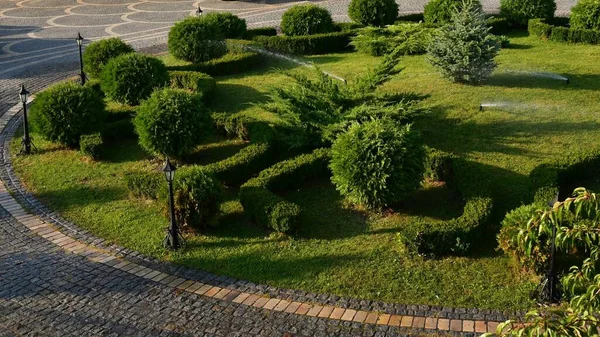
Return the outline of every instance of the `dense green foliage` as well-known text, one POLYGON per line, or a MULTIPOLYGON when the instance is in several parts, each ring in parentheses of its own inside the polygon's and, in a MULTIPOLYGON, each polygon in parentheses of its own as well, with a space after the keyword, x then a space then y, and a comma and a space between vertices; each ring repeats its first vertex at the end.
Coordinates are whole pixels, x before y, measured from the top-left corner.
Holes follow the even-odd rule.
POLYGON ((600 30, 600 0, 579 0, 575 6, 571 8, 570 24, 571 28, 576 29, 591 29, 600 30))
POLYGON ((212 76, 221 76, 241 73, 253 68, 261 64, 262 58, 260 54, 249 51, 243 52, 231 52, 218 59, 215 59, 207 62, 168 66, 168 69, 172 71, 192 71, 205 73, 212 76))
POLYGON ((248 39, 252 39, 257 36, 273 36, 277 35, 277 31, 276 28, 272 27, 260 27, 258 28, 248 29, 246 33, 246 38, 248 39))
POLYGON ((131 105, 137 105, 143 100, 149 97, 152 92, 157 88, 165 86, 169 81, 169 74, 163 62, 153 57, 132 53, 119 56, 110 60, 105 66, 101 75, 101 86, 107 97, 118 102, 131 105))
POLYGON ((95 41, 86 46, 85 51, 83 54, 84 70, 86 74, 94 78, 99 77, 103 67, 107 64, 110 59, 120 55, 134 52, 134 50, 131 46, 124 42, 119 38, 110 38, 96 41, 95 41))
POLYGON ((352 38, 351 44, 357 51, 374 56, 381 56, 391 52, 396 49, 401 53, 410 55, 415 54, 422 54, 426 52, 428 46, 432 41, 438 29, 425 26, 426 25, 415 23, 400 23, 383 28, 377 28, 369 27, 360 30, 356 36, 352 38))
POLYGON ((398 14, 398 5, 395 0, 352 0, 348 9, 348 16, 354 21, 363 25, 370 26, 380 27, 394 23, 398 14))
MULTIPOLYGON (((453 13, 461 10, 463 4, 463 0, 431 0, 425 5, 423 14, 425 22, 429 24, 443 24, 450 23, 452 20, 453 13)), ((482 4, 478 1, 474 1, 480 8, 482 4)))
POLYGON ((263 46, 265 49, 286 54, 305 55, 313 55, 342 52, 349 49, 350 39, 354 34, 354 32, 336 32, 332 33, 294 36, 257 36, 254 40, 263 46))
POLYGON ((83 154, 88 156, 93 159, 98 159, 101 157, 103 150, 103 140, 101 134, 98 132, 92 134, 86 135, 82 135, 79 143, 80 149, 83 154))
POLYGON ((267 143, 263 142, 256 142, 245 147, 234 155, 226 159, 205 166, 205 170, 211 173, 222 182, 228 185, 238 186, 249 179, 251 173, 256 173, 272 164, 273 160, 273 155, 271 146, 267 143))
POLYGON ((79 85, 73 82, 64 82, 52 86, 38 94, 29 111, 29 118, 32 128, 48 139, 65 145, 74 148, 78 146, 81 136, 99 131, 102 127, 105 117, 105 102, 99 94, 90 87, 79 85))
POLYGON ((209 75, 200 72, 190 71, 169 71, 171 88, 188 90, 201 96, 204 101, 209 101, 211 96, 216 88, 216 82, 214 78, 209 75))
POLYGON ((500 0, 500 15, 504 17, 514 25, 522 27, 527 26, 528 20, 537 18, 542 19, 552 19, 556 10, 556 4, 555 0, 500 0))
POLYGON ((223 34, 220 29, 213 19, 205 19, 205 15, 198 17, 190 17, 178 22, 171 28, 168 38, 168 47, 171 54, 180 59, 195 63, 204 62, 221 57, 227 53, 227 46, 225 43, 223 34))
POLYGON ((206 22, 211 25, 218 27, 223 37, 227 39, 237 39, 245 37, 247 32, 247 26, 246 21, 231 13, 227 12, 213 12, 202 15, 202 20, 206 22))
POLYGON ((490 28, 486 25, 484 15, 480 4, 472 0, 465 0, 460 11, 454 13, 452 23, 443 27, 428 49, 429 61, 450 81, 475 84, 481 83, 489 77, 497 65, 494 59, 498 53, 500 47, 494 36, 490 32, 490 28))
POLYGON ((172 89, 164 89, 154 92, 139 108, 134 121, 135 129, 140 138, 140 145, 148 152, 158 156, 167 156, 177 158, 183 157, 190 153, 199 142, 208 135, 211 129, 211 123, 209 113, 202 103, 200 96, 182 90, 172 89))
POLYGON ((288 36, 295 36, 319 34, 329 33, 334 31, 334 24, 331 15, 327 9, 311 4, 294 5, 283 14, 281 24, 281 29, 284 34, 288 36))
POLYGON ((561 26, 555 26, 546 22, 545 20, 539 19, 533 19, 529 21, 528 29, 530 34, 538 37, 544 40, 549 40, 557 42, 581 43, 592 44, 600 44, 600 30, 594 29, 577 29, 561 26))
POLYGON ((298 225, 301 208, 297 205, 288 201, 273 193, 297 187, 310 180, 329 176, 327 165, 330 157, 328 149, 317 149, 313 153, 299 156, 292 159, 280 162, 271 167, 260 172, 258 177, 251 179, 240 187, 240 201, 244 208, 244 212, 257 223, 263 226, 268 227, 280 232, 287 233, 295 231, 298 225))
POLYGON ((330 166, 333 174, 332 181, 338 190, 352 202, 374 208, 378 208, 395 204, 403 200, 406 196, 420 187, 424 171, 424 151, 422 142, 410 125, 401 126, 388 119, 376 119, 362 124, 354 124, 345 132, 339 135, 332 147, 332 158, 330 166))

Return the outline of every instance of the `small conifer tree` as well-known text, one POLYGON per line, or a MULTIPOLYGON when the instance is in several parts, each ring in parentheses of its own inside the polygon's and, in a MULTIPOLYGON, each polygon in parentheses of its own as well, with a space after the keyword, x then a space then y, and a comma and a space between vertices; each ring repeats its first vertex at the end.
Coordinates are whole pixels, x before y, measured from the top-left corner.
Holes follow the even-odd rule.
POLYGON ((500 48, 498 42, 490 32, 490 28, 486 25, 484 13, 476 0, 463 0, 463 5, 453 13, 452 23, 442 28, 428 49, 428 58, 431 64, 438 68, 445 77, 455 82, 478 84, 486 80, 491 74, 497 65, 494 60, 500 48))

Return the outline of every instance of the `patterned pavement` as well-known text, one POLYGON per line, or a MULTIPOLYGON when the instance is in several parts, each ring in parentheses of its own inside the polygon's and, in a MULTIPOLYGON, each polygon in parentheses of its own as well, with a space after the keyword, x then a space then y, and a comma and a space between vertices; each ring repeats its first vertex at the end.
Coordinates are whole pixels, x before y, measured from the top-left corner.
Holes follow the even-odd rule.
MULTIPOLYGON (((257 308, 177 290, 172 287, 137 276, 62 250, 28 229, 0 206, 0 336, 287 336, 407 336, 408 332, 389 327, 298 315, 257 308)), ((0 115, 5 113, 16 103, 19 86, 22 82, 34 93, 52 83, 75 75, 78 69, 77 46, 74 39, 78 31, 89 41, 117 35, 142 52, 164 48, 167 33, 172 23, 193 13, 198 5, 205 11, 229 11, 247 20, 250 27, 277 25, 283 12, 294 4, 307 1, 279 0, 241 1, 201 0, 193 1, 164 0, 0 0, 0 115)), ((315 1, 329 9, 336 20, 345 22, 349 0, 315 1)), ((408 13, 421 11, 426 0, 401 1, 400 11, 408 13)), ((558 14, 565 15, 575 0, 558 0, 558 14)), ((498 10, 498 1, 483 0, 484 9, 490 13, 498 10)))

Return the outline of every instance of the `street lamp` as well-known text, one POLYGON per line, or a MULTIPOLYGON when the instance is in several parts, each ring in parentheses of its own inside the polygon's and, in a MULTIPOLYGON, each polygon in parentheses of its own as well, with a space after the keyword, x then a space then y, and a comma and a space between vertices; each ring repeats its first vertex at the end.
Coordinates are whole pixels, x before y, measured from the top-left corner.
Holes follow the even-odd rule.
POLYGON ((29 92, 28 92, 22 83, 19 95, 20 99, 23 105, 23 115, 24 135, 22 139, 22 146, 21 153, 30 154, 31 152, 31 140, 29 134, 27 114, 27 101, 29 92))
POLYGON ((169 202, 170 224, 167 236, 165 240, 165 246, 174 250, 178 249, 180 246, 179 241, 179 237, 177 225, 175 220, 173 186, 173 182, 175 174, 176 168, 167 158, 164 166, 162 170, 168 183, 169 189, 169 202))
POLYGON ((82 49, 83 38, 78 31, 78 35, 76 39, 78 46, 79 50, 80 70, 80 76, 81 84, 84 85, 85 85, 86 76, 85 75, 83 68, 82 49))
MULTIPOLYGON (((556 234, 557 229, 555 224, 553 224, 552 230, 550 260, 550 265, 548 271, 546 275, 542 280, 542 298, 545 302, 556 303, 560 300, 560 293, 558 288, 560 281, 559 281, 555 266, 555 261, 556 245, 555 247, 557 232, 556 234)), ((555 204, 559 201, 559 193, 557 193, 554 199, 548 203, 549 207, 553 208, 555 204)))
POLYGON ((202 16, 203 12, 199 5, 198 6, 198 7, 196 11, 196 16, 202 16))

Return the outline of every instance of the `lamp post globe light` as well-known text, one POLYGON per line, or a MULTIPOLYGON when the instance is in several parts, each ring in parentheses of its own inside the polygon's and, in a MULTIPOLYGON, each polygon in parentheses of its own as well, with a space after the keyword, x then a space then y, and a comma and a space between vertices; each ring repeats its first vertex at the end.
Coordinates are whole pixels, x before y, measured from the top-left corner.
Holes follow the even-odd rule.
POLYGON ((19 95, 20 99, 23 105, 23 115, 24 135, 22 139, 22 146, 21 153, 30 154, 31 152, 31 140, 29 134, 28 122, 27 115, 27 101, 29 93, 26 89, 22 83, 19 95))
POLYGON ((85 85, 86 77, 83 68, 82 50, 82 46, 84 38, 81 36, 79 32, 78 33, 76 40, 78 45, 79 51, 80 71, 80 80, 82 85, 85 85))
POLYGON ((168 183, 169 191, 169 203, 170 225, 168 229, 168 233, 165 239, 165 247, 175 250, 180 247, 179 238, 179 233, 175 219, 174 208, 174 202, 173 183, 176 169, 175 165, 172 164, 168 158, 162 170, 168 183))

